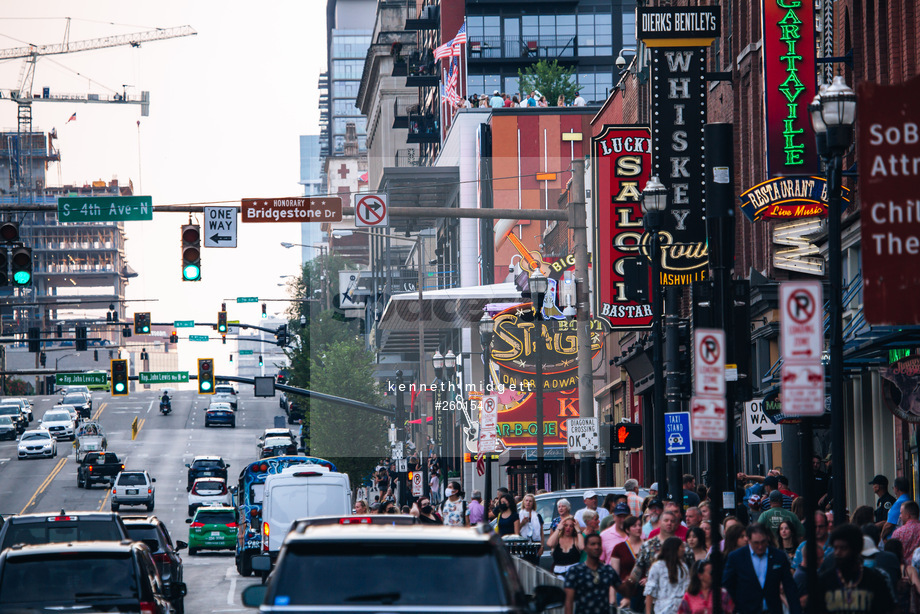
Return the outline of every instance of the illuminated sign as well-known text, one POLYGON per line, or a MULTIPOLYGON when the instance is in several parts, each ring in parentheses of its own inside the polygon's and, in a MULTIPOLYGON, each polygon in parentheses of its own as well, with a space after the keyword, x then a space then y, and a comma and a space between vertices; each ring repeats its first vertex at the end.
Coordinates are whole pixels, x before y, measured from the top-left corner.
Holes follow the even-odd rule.
POLYGON ((596 256, 594 292, 596 316, 607 321, 611 329, 635 329, 651 327, 651 306, 647 303, 641 304, 626 298, 624 279, 624 259, 631 257, 649 257, 649 244, 644 233, 641 193, 651 173, 651 136, 649 128, 637 126, 604 126, 600 134, 592 138, 593 211, 594 223, 594 252, 596 256))
POLYGON ((662 7, 642 7, 638 9, 637 37, 649 47, 666 47, 709 46, 720 33, 720 6, 710 7, 682 7, 678 8, 662 7))
POLYGON ((778 245, 787 246, 787 249, 775 250, 774 255, 774 266, 780 269, 815 275, 824 275, 825 258, 819 256, 820 248, 812 242, 811 238, 821 234, 824 230, 821 220, 817 218, 809 218, 777 225, 774 229, 773 242, 778 245))
MULTIPOLYGON (((758 221, 763 218, 794 219, 806 217, 826 216, 828 205, 828 193, 825 179, 817 177, 781 177, 765 181, 740 194, 741 210, 750 221, 758 221)), ((841 213, 849 204, 847 188, 843 188, 843 201, 841 213)))
POLYGON ((815 73, 814 4, 809 0, 765 0, 763 26, 764 81, 766 104, 767 163, 769 176, 810 175, 818 172, 818 160, 815 149, 815 140, 807 108, 816 94, 815 73))

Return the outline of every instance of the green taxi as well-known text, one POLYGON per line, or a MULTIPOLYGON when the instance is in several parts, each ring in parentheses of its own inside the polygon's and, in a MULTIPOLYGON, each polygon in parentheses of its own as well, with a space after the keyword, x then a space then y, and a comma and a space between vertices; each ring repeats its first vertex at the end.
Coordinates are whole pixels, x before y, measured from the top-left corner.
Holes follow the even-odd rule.
POLYGON ((189 525, 188 550, 189 555, 195 555, 200 550, 235 549, 237 537, 237 511, 234 507, 216 506, 204 506, 198 508, 192 518, 187 518, 186 521, 189 525))

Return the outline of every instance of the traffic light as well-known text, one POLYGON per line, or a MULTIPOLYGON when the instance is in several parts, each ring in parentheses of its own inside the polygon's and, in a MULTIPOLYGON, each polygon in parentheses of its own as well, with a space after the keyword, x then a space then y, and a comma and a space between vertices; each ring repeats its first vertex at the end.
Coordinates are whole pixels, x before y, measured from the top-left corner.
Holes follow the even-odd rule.
POLYGON ((201 277, 200 262, 200 226, 189 224, 181 227, 182 251, 182 281, 200 281, 201 277))
POLYGON ((148 312, 134 313, 134 333, 138 335, 145 334, 149 334, 151 330, 151 314, 148 312))
POLYGON ((615 425, 612 440, 612 449, 626 449, 642 447, 642 426, 638 424, 627 422, 622 422, 615 425))
POLYGON ((0 250, 0 287, 5 287, 9 286, 9 260, 7 248, 3 247, 0 250))
POLYGON ((228 329, 227 326, 227 311, 218 311, 218 321, 217 328, 218 332, 222 334, 226 334, 228 329))
POLYGON ((267 307, 265 303, 262 303, 261 308, 261 315, 262 319, 267 318, 267 307))
POLYGON ((28 351, 32 353, 36 353, 40 352, 40 328, 36 327, 30 327, 28 330, 28 351))
POLYGON ((24 247, 16 247, 11 250, 11 270, 13 285, 19 287, 30 286, 32 282, 32 249, 24 247))
POLYGON ((86 326, 82 325, 77 325, 75 328, 75 347, 76 351, 87 351, 87 331, 86 326))
POLYGON ((178 343, 179 338, 176 330, 173 330, 170 335, 170 343, 178 343))
POLYGON ((259 361, 258 363, 261 368, 264 364, 263 360, 263 356, 261 355, 259 355, 259 361))
POLYGON ((42 351, 39 355, 40 367, 45 367, 46 365, 47 357, 46 353, 42 351))
POLYGON ((280 347, 286 347, 289 342, 289 338, 287 330, 288 329, 287 324, 281 324, 275 334, 277 342, 280 347))
POLYGON ((112 387, 111 394, 114 396, 128 396, 129 390, 128 361, 125 359, 113 359, 110 361, 111 367, 111 377, 112 387))
POLYGON ((0 241, 11 243, 19 241, 19 226, 17 222, 5 221, 0 223, 0 241))
POLYGON ((213 359, 209 358, 198 358, 198 394, 214 394, 214 385, 215 379, 214 372, 213 359))

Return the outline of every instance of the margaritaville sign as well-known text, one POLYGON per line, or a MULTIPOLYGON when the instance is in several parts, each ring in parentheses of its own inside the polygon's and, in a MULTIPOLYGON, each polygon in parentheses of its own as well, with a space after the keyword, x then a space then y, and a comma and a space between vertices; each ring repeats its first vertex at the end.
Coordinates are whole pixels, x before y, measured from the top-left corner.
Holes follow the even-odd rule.
MULTIPOLYGON (((749 220, 758 221, 764 218, 791 219, 810 217, 826 217, 828 206, 826 181, 818 177, 781 177, 766 181, 747 190, 740 195, 742 211, 749 220)), ((843 188, 844 193, 843 204, 844 210, 848 205, 848 188, 843 188)))
POLYGON ((814 10, 812 0, 764 0, 763 39, 764 83, 766 105, 767 165, 770 176, 810 175, 818 172, 815 140, 807 108, 816 93, 814 10))

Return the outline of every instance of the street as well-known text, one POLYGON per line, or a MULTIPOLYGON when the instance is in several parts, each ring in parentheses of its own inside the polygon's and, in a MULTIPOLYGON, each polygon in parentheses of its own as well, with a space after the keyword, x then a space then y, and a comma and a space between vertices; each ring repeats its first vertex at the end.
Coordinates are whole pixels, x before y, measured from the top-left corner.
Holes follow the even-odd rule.
MULTIPOLYGON (((174 541, 188 541, 188 526, 185 522, 187 502, 185 465, 196 455, 217 454, 230 464, 228 483, 234 486, 240 466, 257 458, 257 438, 265 428, 272 426, 273 417, 282 413, 277 398, 255 399, 245 386, 240 390, 237 428, 204 428, 204 412, 210 397, 189 391, 172 393, 172 414, 164 416, 159 413, 158 394, 154 391, 133 392, 128 398, 114 398, 105 393, 93 392, 93 414, 103 424, 108 436, 108 449, 124 459, 126 469, 146 469, 156 480, 156 505, 153 511, 167 526, 174 541), (140 425, 137 439, 131 442, 131 423, 136 416, 140 425)), ((98 486, 88 490, 77 488, 73 448, 70 441, 58 441, 58 458, 17 460, 16 441, 3 441, 0 446, 0 511, 4 516, 16 513, 110 510, 109 489, 98 486)), ((184 549, 180 554, 184 562, 184 579, 189 589, 185 602, 186 613, 246 611, 240 602, 240 591, 259 579, 240 577, 235 569, 233 551, 205 552, 192 557, 184 549)), ((34 397, 34 420, 29 428, 37 428, 42 415, 60 398, 56 395, 34 397)), ((143 507, 121 509, 122 516, 148 514, 143 507)))

